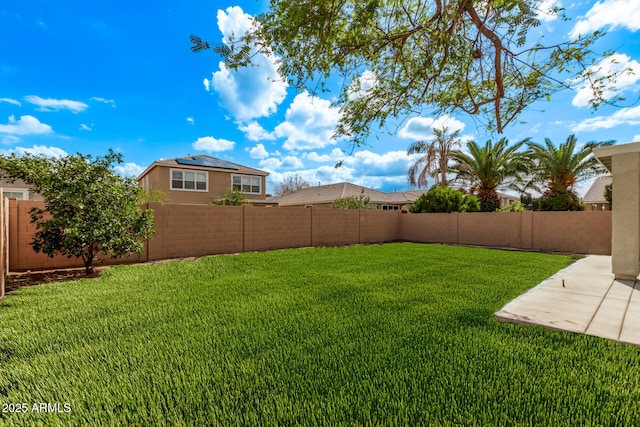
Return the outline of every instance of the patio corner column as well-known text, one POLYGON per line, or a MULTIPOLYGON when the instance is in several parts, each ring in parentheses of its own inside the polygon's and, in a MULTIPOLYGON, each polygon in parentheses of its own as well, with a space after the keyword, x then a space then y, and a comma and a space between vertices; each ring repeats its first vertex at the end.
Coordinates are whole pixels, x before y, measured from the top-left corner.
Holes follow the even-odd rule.
POLYGON ((612 271, 617 280, 635 280, 640 273, 640 142, 599 148, 594 150, 594 155, 612 174, 613 178, 612 227, 612 271))
POLYGON ((640 152, 617 154, 612 156, 612 168, 615 172, 613 176, 613 198, 612 215, 613 219, 612 228, 612 269, 616 279, 623 279, 634 280, 640 273, 640 152))

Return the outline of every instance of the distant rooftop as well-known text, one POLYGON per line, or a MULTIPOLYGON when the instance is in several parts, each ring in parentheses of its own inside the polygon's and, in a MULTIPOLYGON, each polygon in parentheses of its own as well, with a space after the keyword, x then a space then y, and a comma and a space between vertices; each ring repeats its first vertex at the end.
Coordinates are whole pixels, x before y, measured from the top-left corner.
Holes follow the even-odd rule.
POLYGON ((427 190, 418 190, 412 191, 387 193, 347 182, 330 184, 312 187, 304 188, 280 197, 277 200, 280 206, 289 206, 305 204, 311 204, 330 203, 339 198, 364 196, 369 197, 372 203, 381 204, 396 204, 411 203, 427 190))

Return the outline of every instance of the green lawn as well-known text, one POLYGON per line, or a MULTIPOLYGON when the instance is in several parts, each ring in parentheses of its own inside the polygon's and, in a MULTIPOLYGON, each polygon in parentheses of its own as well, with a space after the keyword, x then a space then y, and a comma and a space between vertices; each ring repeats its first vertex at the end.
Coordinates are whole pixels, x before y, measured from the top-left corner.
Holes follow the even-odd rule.
POLYGON ((14 293, 0 303, 0 395, 2 424, 121 425, 483 425, 640 425, 640 349, 598 338, 498 323, 493 316, 505 303, 570 263, 570 257, 543 254, 402 243, 398 244, 291 250, 224 256, 150 266, 124 266, 105 270, 101 279, 35 286, 14 293), (33 412, 33 403, 59 404, 57 413, 33 412), (28 413, 11 413, 11 404, 27 404, 28 413))

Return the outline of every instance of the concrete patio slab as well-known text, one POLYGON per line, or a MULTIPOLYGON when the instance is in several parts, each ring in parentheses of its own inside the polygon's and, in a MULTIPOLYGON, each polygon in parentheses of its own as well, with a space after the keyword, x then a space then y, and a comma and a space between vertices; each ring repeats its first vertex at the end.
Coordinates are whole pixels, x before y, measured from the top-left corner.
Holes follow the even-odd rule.
POLYGON ((635 320, 640 318, 640 281, 615 280, 611 268, 611 256, 586 256, 555 274, 524 294, 511 301, 495 314, 499 321, 512 323, 536 325, 554 329, 597 336, 620 342, 628 343, 640 346, 640 323, 635 320))

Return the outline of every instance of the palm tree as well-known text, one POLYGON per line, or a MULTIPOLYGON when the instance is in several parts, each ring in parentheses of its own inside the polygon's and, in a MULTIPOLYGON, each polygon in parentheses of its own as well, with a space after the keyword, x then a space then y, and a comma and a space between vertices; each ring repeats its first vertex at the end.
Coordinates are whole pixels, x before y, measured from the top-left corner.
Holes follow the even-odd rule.
POLYGON ((604 168, 600 165, 592 154, 592 148, 607 145, 612 145, 615 141, 589 142, 582 147, 578 147, 577 138, 571 134, 565 141, 556 147, 548 137, 543 144, 528 142, 529 151, 534 163, 533 176, 535 181, 544 186, 542 200, 563 199, 561 203, 550 204, 549 210, 573 210, 580 209, 579 199, 574 191, 574 185, 579 182, 593 177, 604 172, 604 168))
POLYGON ((520 179, 521 174, 526 171, 529 159, 526 153, 517 151, 525 144, 529 142, 528 138, 510 146, 507 139, 503 138, 494 144, 491 140, 487 141, 484 146, 479 146, 474 140, 467 143, 468 154, 464 152, 457 150, 452 153, 453 165, 449 170, 456 173, 456 180, 467 184, 470 192, 479 198, 482 212, 494 211, 500 207, 500 199, 497 192, 498 186, 511 187, 520 179))
POLYGON ((407 152, 409 155, 416 154, 422 154, 422 156, 412 164, 408 172, 408 180, 411 186, 426 187, 428 177, 432 177, 435 181, 435 187, 444 187, 448 186, 447 174, 449 161, 454 148, 460 145, 460 140, 458 137, 460 130, 456 130, 448 135, 446 127, 439 129, 433 129, 435 137, 431 142, 417 141, 410 145, 407 152))

